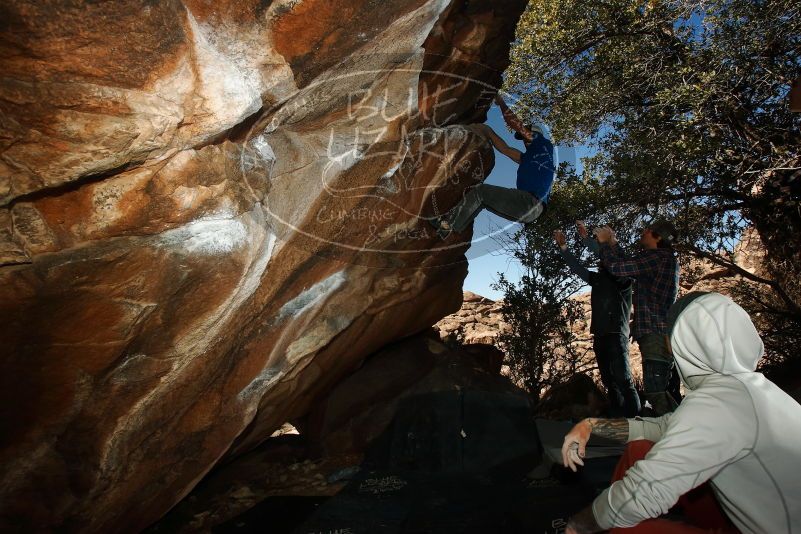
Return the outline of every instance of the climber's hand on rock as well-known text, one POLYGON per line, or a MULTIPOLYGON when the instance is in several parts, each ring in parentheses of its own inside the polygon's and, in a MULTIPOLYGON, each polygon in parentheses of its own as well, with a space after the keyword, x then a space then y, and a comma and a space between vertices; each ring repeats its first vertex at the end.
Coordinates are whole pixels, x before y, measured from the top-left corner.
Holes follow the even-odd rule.
POLYGON ((476 132, 488 138, 490 128, 487 124, 481 123, 475 123, 470 125, 470 128, 476 132))
POLYGON ((566 239, 564 234, 561 229, 556 229, 553 234, 555 240, 560 249, 564 250, 566 247, 566 239))
POLYGON ((583 459, 586 453, 586 445, 590 438, 592 427, 588 420, 584 419, 575 425, 565 437, 561 452, 564 466, 570 468, 573 472, 577 472, 577 466, 584 466, 583 459))

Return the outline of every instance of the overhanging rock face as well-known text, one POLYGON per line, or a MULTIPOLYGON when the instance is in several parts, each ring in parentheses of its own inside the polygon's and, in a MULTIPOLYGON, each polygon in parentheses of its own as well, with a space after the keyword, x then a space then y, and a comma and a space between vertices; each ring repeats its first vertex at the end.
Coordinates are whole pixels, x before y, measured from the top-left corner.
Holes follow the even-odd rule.
POLYGON ((500 78, 523 1, 329 1, 151 2, 122 0, 108 3, 6 2, 0 10, 0 112, 0 395, 0 474, 0 525, 25 530, 137 531, 161 516, 222 458, 252 448, 283 422, 305 414, 316 399, 379 347, 429 326, 460 306, 466 241, 438 241, 424 220, 453 205, 465 187, 484 177, 493 165, 491 147, 468 124, 482 120, 500 78))

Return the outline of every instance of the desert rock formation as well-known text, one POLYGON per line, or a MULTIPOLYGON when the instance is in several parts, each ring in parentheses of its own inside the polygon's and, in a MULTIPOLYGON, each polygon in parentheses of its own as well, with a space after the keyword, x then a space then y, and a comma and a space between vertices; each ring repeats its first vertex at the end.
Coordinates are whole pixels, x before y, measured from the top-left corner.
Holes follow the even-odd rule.
POLYGON ((3 446, 0 450, 0 524, 26 530, 137 531, 160 517, 222 459, 252 449, 285 422, 301 415, 367 356, 389 342, 420 331, 460 306, 466 241, 437 241, 424 219, 455 203, 464 188, 487 175, 493 164, 491 147, 466 124, 482 122, 503 70, 522 0, 260 1, 135 0, 95 3, 13 0, 0 7, 0 129, 0 379, 3 446))
POLYGON ((462 306, 460 310, 441 319, 435 326, 443 340, 467 344, 480 344, 497 345, 498 336, 502 331, 507 331, 509 327, 503 320, 501 312, 501 303, 476 294, 469 291, 464 291, 462 306))

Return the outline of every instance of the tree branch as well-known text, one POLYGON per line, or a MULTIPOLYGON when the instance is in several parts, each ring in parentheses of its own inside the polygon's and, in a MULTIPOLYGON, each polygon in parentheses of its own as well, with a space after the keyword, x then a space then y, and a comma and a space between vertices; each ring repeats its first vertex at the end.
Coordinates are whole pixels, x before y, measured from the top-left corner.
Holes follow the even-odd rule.
POLYGON ((704 258, 719 266, 725 267, 744 278, 758 283, 767 285, 773 289, 779 296, 796 317, 801 317, 801 307, 789 296, 781 285, 776 281, 758 276, 728 260, 717 254, 703 250, 694 245, 685 245, 677 248, 683 249, 698 257, 704 258))

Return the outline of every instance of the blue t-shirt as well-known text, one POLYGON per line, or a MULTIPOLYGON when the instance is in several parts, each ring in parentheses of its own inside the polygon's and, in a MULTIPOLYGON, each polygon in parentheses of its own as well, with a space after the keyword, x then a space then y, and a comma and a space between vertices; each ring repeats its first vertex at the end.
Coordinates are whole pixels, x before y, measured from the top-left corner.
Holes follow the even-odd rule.
POLYGON ((544 203, 547 203, 556 171, 554 161, 554 148, 552 143, 539 133, 534 132, 533 140, 527 147, 521 158, 517 174, 517 188, 532 193, 544 203))

